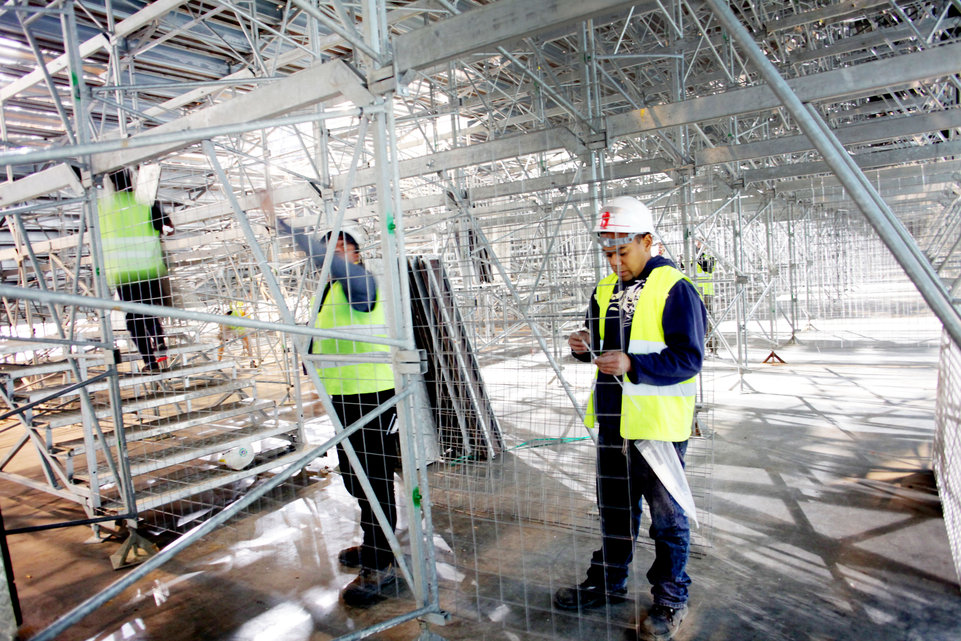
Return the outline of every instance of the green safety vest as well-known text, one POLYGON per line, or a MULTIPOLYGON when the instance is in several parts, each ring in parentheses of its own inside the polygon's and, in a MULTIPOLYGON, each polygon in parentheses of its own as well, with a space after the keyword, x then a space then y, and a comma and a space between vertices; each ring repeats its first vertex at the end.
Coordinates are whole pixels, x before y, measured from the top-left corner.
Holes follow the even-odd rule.
POLYGON ((713 273, 704 271, 701 266, 699 261, 695 261, 696 275, 696 283, 701 292, 702 297, 705 296, 714 296, 714 288, 713 273))
MULTIPOLYGON (((635 440, 684 441, 690 437, 695 407, 696 385, 694 377, 677 384, 664 386, 631 383, 625 374, 623 383, 620 423, 620 435, 626 439, 635 440)), ((652 270, 638 297, 631 326, 628 353, 639 354, 657 353, 666 348, 662 320, 665 303, 671 288, 682 279, 690 281, 680 270, 665 265, 652 270)), ((599 308, 605 315, 618 279, 617 274, 611 274, 598 283, 595 293, 599 308)), ((587 406, 585 424, 590 428, 596 427, 593 390, 587 406)), ((600 336, 603 341, 605 324, 602 317, 599 327, 600 336)))
POLYGON ((109 284, 116 285, 155 279, 168 274, 158 233, 153 225, 151 207, 135 201, 133 193, 124 191, 102 199, 98 205, 98 210, 105 270, 109 284))
MULTIPOLYGON (((353 333, 367 333, 372 336, 388 337, 384 309, 379 288, 373 310, 369 312, 359 312, 350 306, 343 288, 339 282, 333 282, 325 296, 317 316, 315 327, 320 329, 349 331, 353 333)), ((349 395, 382 391, 394 388, 394 379, 391 366, 387 363, 363 363, 345 364, 345 360, 336 360, 327 365, 318 363, 316 369, 329 395, 349 395)), ((312 342, 311 353, 329 355, 363 355, 391 351, 388 345, 340 339, 316 338, 312 342)))

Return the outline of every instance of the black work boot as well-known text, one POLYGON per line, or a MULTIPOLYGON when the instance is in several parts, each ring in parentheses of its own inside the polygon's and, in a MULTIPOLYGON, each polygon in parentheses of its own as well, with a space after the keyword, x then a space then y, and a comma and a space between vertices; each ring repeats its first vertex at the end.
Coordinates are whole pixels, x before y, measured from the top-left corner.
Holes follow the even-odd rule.
POLYGON ((339 564, 348 568, 358 568, 362 566, 361 557, 362 546, 353 546, 344 549, 339 552, 338 559, 339 564))
POLYGON ((383 589, 390 586, 396 582, 396 573, 395 568, 392 564, 385 568, 380 570, 369 568, 362 568, 357 577, 346 586, 341 595, 346 604, 357 607, 366 607, 380 600, 381 593, 383 589))
POLYGON ((591 609, 609 603, 618 603, 624 601, 626 594, 626 588, 607 588, 588 579, 578 586, 571 588, 561 588, 555 593, 553 601, 556 607, 565 610, 591 609))
POLYGON ((687 605, 682 605, 676 608, 656 604, 649 610, 647 618, 642 621, 637 630, 638 638, 643 641, 668 641, 674 637, 688 611, 687 605))

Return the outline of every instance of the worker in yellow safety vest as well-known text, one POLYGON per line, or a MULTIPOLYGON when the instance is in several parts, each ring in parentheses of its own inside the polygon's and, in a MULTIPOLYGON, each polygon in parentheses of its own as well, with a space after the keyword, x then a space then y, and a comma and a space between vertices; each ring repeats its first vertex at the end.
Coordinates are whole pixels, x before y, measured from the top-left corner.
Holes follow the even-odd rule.
MULTIPOLYGON (((695 244, 696 248, 695 273, 695 281, 701 293, 710 323, 714 312, 713 304, 715 293, 714 275, 716 267, 716 260, 704 247, 701 241, 697 240, 695 244)), ((717 354, 717 340, 712 327, 708 327, 707 349, 710 354, 717 354)))
POLYGON ((637 630, 640 639, 672 639, 687 612, 689 577, 686 571, 690 539, 687 515, 643 452, 648 443, 660 443, 659 449, 675 457, 680 476, 693 423, 697 374, 702 366, 706 317, 704 307, 693 283, 664 256, 653 255, 654 233, 653 217, 648 207, 632 197, 617 197, 604 204, 594 231, 613 272, 596 285, 586 316, 586 328, 573 333, 567 340, 576 359, 596 365, 594 388, 586 410, 586 425, 597 432, 597 492, 602 534, 602 547, 594 552, 586 579, 580 585, 556 591, 554 605, 567 610, 589 609, 624 599, 644 500, 648 501, 652 522, 651 533, 655 546, 655 560, 647 575, 652 585, 653 605, 637 630))
MULTIPOLYGON (((374 337, 387 337, 385 305, 374 275, 364 267, 360 251, 366 243, 366 235, 359 225, 345 225, 335 237, 331 232, 318 239, 293 229, 279 217, 277 222, 281 235, 292 235, 297 246, 306 253, 317 268, 322 266, 327 253, 331 250, 330 281, 324 289, 314 327, 374 337)), ((313 338, 309 351, 318 357, 311 359, 330 398, 339 421, 344 428, 358 421, 394 396, 394 375, 389 360, 390 347, 380 343, 338 338, 313 338)), ((396 582, 395 560, 386 535, 377 522, 374 512, 342 446, 337 447, 341 474, 348 492, 359 502, 361 513, 362 545, 341 550, 338 559, 341 565, 359 569, 359 574, 340 593, 348 605, 364 607, 374 603, 385 589, 396 582)), ((348 437, 391 528, 396 526, 397 513, 394 494, 394 473, 399 467, 399 441, 396 422, 396 409, 392 407, 366 423, 348 437)))
MULTIPOLYGON (((221 361, 225 350, 226 344, 231 341, 239 338, 242 342, 244 355, 251 359, 250 364, 251 368, 256 367, 256 361, 254 360, 249 339, 249 332, 247 327, 230 325, 221 325, 219 334, 218 361, 221 361)), ((242 317, 247 317, 246 310, 243 301, 231 301, 230 308, 226 313, 227 316, 242 317)))
MULTIPOLYGON (((144 204, 136 200, 130 170, 124 169, 108 174, 110 189, 105 181, 105 193, 98 203, 98 218, 106 276, 109 283, 116 287, 118 295, 122 301, 171 306, 169 291, 164 279, 168 273, 159 236, 175 233, 173 225, 158 203, 144 204)), ((160 319, 154 315, 126 312, 125 317, 127 329, 144 362, 143 371, 157 370, 166 365, 166 338, 160 319)))

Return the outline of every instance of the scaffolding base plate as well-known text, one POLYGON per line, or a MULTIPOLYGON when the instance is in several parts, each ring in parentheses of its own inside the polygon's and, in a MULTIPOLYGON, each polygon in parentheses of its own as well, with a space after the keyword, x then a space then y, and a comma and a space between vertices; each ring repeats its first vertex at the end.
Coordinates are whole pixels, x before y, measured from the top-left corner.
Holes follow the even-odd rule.
POLYGON ((110 559, 114 570, 118 570, 136 565, 145 561, 159 552, 158 548, 152 543, 137 533, 136 531, 130 530, 127 538, 118 550, 110 556, 110 559))

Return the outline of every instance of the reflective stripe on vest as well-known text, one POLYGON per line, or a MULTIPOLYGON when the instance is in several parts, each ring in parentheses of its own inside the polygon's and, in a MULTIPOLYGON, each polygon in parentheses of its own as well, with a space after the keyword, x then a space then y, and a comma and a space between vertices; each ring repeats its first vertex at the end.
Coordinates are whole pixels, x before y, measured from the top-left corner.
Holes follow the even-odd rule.
MULTIPOLYGON (((369 312, 359 312, 350 306, 341 283, 334 282, 330 287, 317 315, 315 327, 327 330, 341 330, 387 338, 387 329, 384 310, 379 289, 373 310, 369 312)), ((329 395, 349 395, 387 390, 394 388, 394 379, 391 365, 384 363, 358 362, 344 365, 318 365, 316 369, 329 395)), ((339 339, 314 338, 311 353, 341 356, 357 355, 363 358, 374 353, 391 351, 388 345, 339 339)), ((341 357, 338 362, 345 361, 341 357)))
POLYGON ((135 201, 133 194, 129 192, 119 192, 100 200, 98 210, 105 270, 109 284, 116 285, 159 278, 167 273, 158 232, 153 225, 151 208, 135 201))
MULTIPOLYGON (((696 391, 696 376, 674 385, 662 386, 630 383, 624 375, 620 420, 620 433, 623 438, 634 440, 643 439, 669 441, 682 441, 689 438, 693 421, 696 391)), ((669 265, 654 268, 648 277, 636 301, 628 349, 629 353, 643 354, 658 353, 666 348, 662 322, 664 305, 671 288, 682 279, 689 280, 684 274, 669 265)), ((611 274, 598 283, 595 293, 599 308, 605 317, 617 278, 617 274, 611 274)), ((585 422, 589 429, 596 426, 593 390, 587 408, 585 422)), ((599 327, 600 336, 603 341, 604 325, 603 318, 599 327)))

